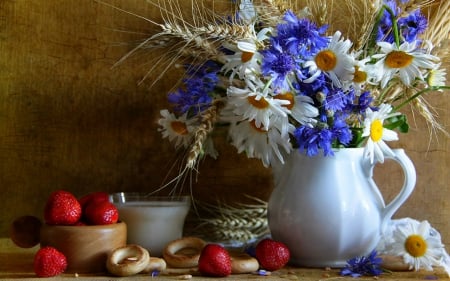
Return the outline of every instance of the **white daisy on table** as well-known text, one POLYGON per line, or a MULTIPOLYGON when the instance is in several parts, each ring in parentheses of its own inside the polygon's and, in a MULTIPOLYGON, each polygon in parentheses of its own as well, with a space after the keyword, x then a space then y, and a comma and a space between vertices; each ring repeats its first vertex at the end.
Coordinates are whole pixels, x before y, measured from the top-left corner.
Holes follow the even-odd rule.
POLYGON ((246 88, 239 88, 231 86, 227 89, 228 101, 227 107, 231 107, 234 114, 242 117, 241 120, 247 119, 250 121, 254 120, 257 127, 260 127, 267 131, 270 124, 270 118, 274 115, 278 115, 282 117, 287 117, 289 110, 285 107, 282 106, 290 103, 287 100, 275 99, 268 94, 269 89, 263 87, 262 81, 255 80, 254 84, 249 82, 246 88))
POLYGON ((187 114, 183 114, 182 116, 178 117, 171 113, 166 109, 160 111, 162 118, 158 119, 158 123, 161 127, 157 130, 161 132, 163 138, 168 138, 170 141, 175 143, 175 147, 177 148, 181 146, 186 147, 189 145, 192 140, 193 136, 191 132, 193 132, 194 124, 194 120, 187 120, 187 114))
POLYGON ((410 269, 418 270, 422 268, 429 270, 433 270, 432 266, 441 266, 442 262, 441 260, 445 251, 439 235, 432 231, 430 224, 426 221, 419 222, 411 220, 406 224, 400 224, 393 232, 393 242, 391 246, 390 253, 391 254, 403 257, 405 263, 410 265, 410 269))
POLYGON ((399 77, 404 85, 411 86, 416 79, 424 80, 422 70, 427 69, 436 69, 439 58, 430 54, 426 53, 422 50, 416 48, 416 42, 404 42, 398 48, 395 43, 381 42, 377 43, 382 53, 373 55, 372 57, 380 60, 375 63, 375 66, 378 70, 378 77, 383 89, 393 77, 399 77))
MULTIPOLYGON (((237 149, 239 153, 246 152, 247 157, 260 159, 265 167, 269 167, 272 163, 279 162, 284 163, 283 152, 287 154, 293 149, 290 143, 290 139, 288 134, 283 135, 279 130, 276 123, 273 121, 267 130, 256 125, 255 121, 244 120, 243 121, 230 124, 229 135, 231 138, 231 142, 237 149)), ((294 130, 294 126, 290 125, 290 130, 294 130)))
POLYGON ((309 72, 312 76, 302 82, 308 83, 313 82, 323 71, 330 78, 336 87, 342 88, 343 84, 342 83, 346 81, 351 81, 353 78, 354 68, 353 63, 354 59, 349 52, 352 45, 351 41, 341 39, 341 33, 338 31, 333 35, 329 44, 326 48, 320 51, 309 61, 305 62, 304 67, 309 68, 309 72))
POLYGON ((399 140, 396 132, 389 129, 383 127, 383 123, 385 119, 401 114, 399 112, 391 113, 392 106, 388 104, 381 104, 378 111, 373 111, 369 108, 366 109, 366 117, 364 121, 364 128, 363 132, 362 137, 368 137, 364 152, 365 157, 369 157, 371 163, 374 163, 374 158, 381 163, 385 162, 384 161, 384 155, 394 156, 393 151, 388 147, 384 141, 388 141, 399 140))

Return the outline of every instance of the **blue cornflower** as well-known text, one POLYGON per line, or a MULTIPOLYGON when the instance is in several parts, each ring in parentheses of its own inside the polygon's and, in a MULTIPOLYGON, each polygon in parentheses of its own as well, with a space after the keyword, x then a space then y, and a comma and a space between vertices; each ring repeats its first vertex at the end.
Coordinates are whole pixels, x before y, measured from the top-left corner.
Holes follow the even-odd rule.
POLYGON ((285 23, 277 25, 277 35, 276 37, 285 50, 287 50, 290 54, 307 58, 311 57, 311 56, 327 46, 329 42, 329 38, 324 35, 328 26, 317 27, 316 24, 305 18, 300 19, 289 9, 284 16, 285 23))
MULTIPOLYGON (((376 40, 379 41, 383 41, 391 43, 395 42, 394 41, 394 36, 392 32, 392 23, 391 16, 388 11, 385 10, 380 20, 380 22, 378 26, 378 30, 376 40)), ((398 14, 398 10, 397 5, 395 0, 390 0, 392 1, 386 1, 385 4, 393 11, 395 18, 398 14)))
POLYGON ((186 65, 186 71, 187 77, 195 77, 203 79, 203 86, 208 92, 213 90, 219 81, 217 73, 221 70, 221 66, 217 63, 213 61, 206 61, 203 65, 197 66, 186 65))
POLYGON ((374 249, 369 256, 356 257, 347 261, 347 265, 341 270, 340 274, 343 276, 350 276, 354 277, 367 276, 377 276, 383 273, 383 269, 382 271, 381 266, 382 259, 376 255, 377 253, 374 249))
POLYGON ((332 129, 331 129, 333 137, 338 143, 344 145, 348 145, 351 141, 353 137, 352 133, 349 127, 349 126, 345 120, 346 117, 349 117, 345 114, 334 115, 333 125, 332 129))
POLYGON ((168 101, 173 105, 175 110, 181 114, 191 111, 190 113, 195 114, 202 111, 209 106, 212 101, 211 93, 216 86, 219 80, 217 73, 220 69, 216 63, 208 62, 198 68, 190 65, 185 66, 187 69, 187 78, 183 79, 183 86, 174 92, 168 94, 168 101))
POLYGON ((428 26, 428 22, 424 15, 423 15, 419 9, 410 14, 406 17, 398 19, 398 23, 399 29, 405 41, 410 42, 417 40, 418 35, 422 34, 426 30, 428 26))
POLYGON ((294 131, 294 135, 298 148, 299 152, 305 151, 306 155, 310 157, 318 155, 320 150, 324 150, 323 151, 324 156, 330 156, 334 155, 332 148, 332 139, 333 135, 332 131, 327 128, 318 128, 316 127, 312 128, 308 126, 300 126, 294 131))
POLYGON ((324 87, 321 92, 326 94, 325 98, 322 103, 325 110, 340 111, 344 110, 347 106, 347 105, 352 103, 353 101, 353 97, 352 92, 346 92, 341 89, 337 88, 329 87, 326 88, 324 87))
POLYGON ((372 110, 376 110, 376 107, 371 106, 372 100, 373 102, 373 98, 370 91, 366 91, 362 93, 361 93, 356 103, 354 104, 352 104, 352 109, 350 110, 358 115, 362 115, 363 116, 366 111, 367 108, 371 108, 372 110))
POLYGON ((184 81, 186 89, 181 88, 174 92, 168 94, 168 101, 173 105, 175 110, 181 114, 185 113, 192 110, 194 115, 202 111, 212 102, 212 98, 210 97, 208 92, 204 91, 201 87, 202 83, 201 79, 197 78, 185 79, 184 81))
POLYGON ((302 80, 309 77, 309 72, 308 68, 300 68, 296 73, 297 82, 292 83, 292 85, 297 91, 314 99, 317 92, 321 91, 325 88, 327 88, 327 84, 329 80, 323 72, 319 74, 319 75, 315 80, 310 83, 306 83, 302 82, 302 80))
POLYGON ((288 86, 286 79, 288 74, 297 72, 298 65, 295 60, 294 57, 284 51, 282 47, 276 39, 272 38, 270 43, 272 43, 270 48, 261 52, 263 57, 261 66, 262 74, 273 78, 273 83, 274 87, 279 88, 287 88, 288 86))

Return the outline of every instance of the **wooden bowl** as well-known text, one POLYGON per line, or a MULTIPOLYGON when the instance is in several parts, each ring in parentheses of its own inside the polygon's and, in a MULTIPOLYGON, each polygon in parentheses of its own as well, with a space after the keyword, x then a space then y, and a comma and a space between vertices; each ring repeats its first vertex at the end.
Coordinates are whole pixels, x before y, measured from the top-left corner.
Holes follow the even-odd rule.
POLYGON ((66 256, 68 264, 66 272, 71 273, 98 273, 106 271, 106 260, 109 253, 116 248, 126 245, 126 235, 127 237, 126 225, 123 221, 114 224, 104 225, 72 226, 46 225, 42 225, 40 233, 40 242, 41 246, 52 246, 59 250, 66 256))

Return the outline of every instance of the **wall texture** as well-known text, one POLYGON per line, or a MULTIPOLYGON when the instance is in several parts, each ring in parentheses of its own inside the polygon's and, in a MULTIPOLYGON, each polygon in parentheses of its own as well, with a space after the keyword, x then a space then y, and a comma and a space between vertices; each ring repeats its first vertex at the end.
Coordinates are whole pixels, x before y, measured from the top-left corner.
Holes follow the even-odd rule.
MULTIPOLYGON (((91 191, 153 191, 174 176, 170 171, 177 168, 182 155, 175 152, 170 144, 162 139, 156 128, 159 110, 166 107, 166 94, 180 77, 176 69, 172 69, 152 87, 157 70, 139 84, 158 52, 141 54, 116 67, 111 67, 138 42, 150 34, 154 26, 145 20, 92 0, 47 0, 43 1, 15 0, 2 0, 0 4, 0 188, 1 192, 0 215, 0 236, 7 236, 9 224, 15 217, 26 214, 41 216, 44 203, 50 192, 57 189, 66 189, 79 196, 91 191)), ((444 242, 450 246, 449 171, 449 138, 439 133, 430 139, 428 126, 418 117, 412 124, 411 132, 394 145, 404 148, 416 165, 418 180, 415 192, 395 216, 427 220, 442 233, 444 242)), ((222 157, 215 161, 207 159, 200 164, 199 173, 187 178, 182 191, 191 192, 197 199, 209 202, 245 202, 247 194, 267 200, 272 188, 271 172, 255 160, 249 160, 243 155, 238 155, 233 147, 222 141, 217 145, 222 157)), ((394 167, 377 168, 376 173, 379 184, 387 198, 392 198, 401 182, 400 170, 394 167)), ((116 1, 108 3, 156 21, 160 20, 160 10, 143 0, 116 1)), ((443 125, 449 128, 449 99, 447 94, 432 94, 428 100, 435 108, 443 125)), ((167 192, 174 186, 170 186, 162 191, 167 192)), ((219 132, 217 138, 224 136, 219 132)))

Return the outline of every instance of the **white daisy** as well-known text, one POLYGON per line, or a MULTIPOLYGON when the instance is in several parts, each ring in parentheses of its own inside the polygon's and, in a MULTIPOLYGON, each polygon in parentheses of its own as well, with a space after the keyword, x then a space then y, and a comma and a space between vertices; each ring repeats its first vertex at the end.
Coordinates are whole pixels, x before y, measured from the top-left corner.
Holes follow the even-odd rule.
POLYGON ((440 68, 440 64, 434 69, 430 70, 426 78, 426 81, 428 85, 432 87, 436 86, 437 87, 446 85, 446 71, 444 68, 440 68))
POLYGON ((397 227, 393 232, 393 243, 388 253, 393 255, 402 256, 406 264, 409 264, 410 269, 418 270, 422 268, 429 270, 433 270, 432 266, 441 266, 442 264, 441 260, 445 252, 444 247, 441 241, 439 234, 431 228, 430 224, 426 221, 419 222, 414 220, 409 220, 408 223, 399 225, 397 227))
POLYGON ((383 125, 384 120, 393 116, 401 114, 398 112, 390 113, 392 109, 391 105, 387 104, 381 104, 378 111, 373 111, 369 108, 367 108, 366 113, 366 117, 364 121, 364 128, 363 132, 362 137, 368 137, 364 152, 365 157, 369 157, 372 164, 375 157, 380 163, 384 163, 384 155, 394 156, 393 151, 386 145, 384 141, 389 141, 398 140, 397 133, 389 129, 384 128, 383 125))
MULTIPOLYGON (((377 73, 374 65, 369 63, 371 58, 369 57, 361 60, 355 60, 353 64, 354 66, 353 79, 350 81, 344 82, 344 89, 353 88, 356 95, 359 96, 366 87, 367 84, 373 84, 377 79, 377 73)), ((354 54, 354 58, 358 56, 358 54, 354 54)))
POLYGON ((319 112, 317 108, 313 105, 313 101, 311 97, 300 95, 296 95, 292 92, 284 92, 274 96, 275 99, 287 100, 290 103, 282 106, 286 107, 290 111, 289 115, 293 117, 296 121, 303 125, 308 124, 313 124, 317 121, 313 118, 318 116, 319 112))
MULTIPOLYGON (((272 122, 270 127, 266 130, 260 127, 256 126, 256 122, 245 120, 240 122, 231 124, 229 131, 229 135, 231 138, 231 143, 237 148, 239 153, 246 151, 247 157, 260 159, 265 167, 269 167, 272 163, 279 162, 284 163, 283 154, 288 153, 292 150, 290 139, 288 134, 282 135, 278 129, 275 122, 272 122)), ((295 128, 291 125, 291 131, 295 128)))
POLYGON ((222 68, 222 71, 225 73, 231 72, 229 78, 231 82, 237 74, 240 80, 244 79, 246 75, 248 75, 256 73, 260 73, 260 67, 259 63, 262 57, 260 53, 257 51, 257 47, 254 42, 246 41, 241 40, 236 43, 238 44, 234 47, 229 47, 235 54, 225 56, 226 62, 222 68))
POLYGON ((422 69, 436 69, 436 62, 439 61, 439 58, 424 52, 416 48, 416 42, 412 42, 410 43, 405 41, 398 48, 395 43, 381 42, 377 43, 380 48, 382 53, 373 55, 372 57, 378 60, 375 65, 379 72, 378 76, 381 83, 381 87, 384 88, 393 77, 399 77, 403 84, 404 84, 410 87, 415 79, 424 80, 422 73, 422 69))
POLYGON ((312 76, 303 82, 308 83, 313 82, 323 71, 331 79, 334 85, 340 88, 343 86, 342 82, 347 81, 351 81, 353 78, 354 69, 353 62, 353 57, 348 53, 352 45, 351 40, 341 40, 341 33, 337 30, 332 37, 328 47, 317 53, 312 60, 307 61, 303 66, 309 68, 309 72, 312 76))
POLYGON ((233 108, 232 112, 237 115, 242 117, 241 120, 247 119, 250 121, 254 120, 257 127, 260 127, 268 131, 270 124, 270 118, 274 115, 278 115, 282 117, 287 117, 289 110, 285 107, 282 106, 290 103, 287 100, 275 99, 267 93, 269 89, 263 87, 262 83, 259 81, 254 81, 257 84, 249 83, 247 87, 243 89, 231 86, 227 89, 228 101, 227 106, 233 108))
POLYGON ((169 111, 165 109, 160 111, 162 118, 158 120, 158 124, 162 127, 157 129, 162 133, 163 138, 168 138, 171 142, 175 142, 175 147, 177 148, 181 146, 188 147, 192 139, 192 133, 194 126, 193 127, 194 120, 188 120, 186 114, 183 115, 177 118, 174 114, 169 112, 169 111))

